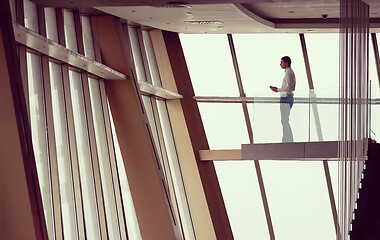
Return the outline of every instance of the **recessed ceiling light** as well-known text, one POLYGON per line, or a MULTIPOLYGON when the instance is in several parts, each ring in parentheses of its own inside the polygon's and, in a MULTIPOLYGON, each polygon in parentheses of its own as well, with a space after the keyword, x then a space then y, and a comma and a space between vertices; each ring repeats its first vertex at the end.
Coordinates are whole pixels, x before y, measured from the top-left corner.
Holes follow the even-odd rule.
POLYGON ((185 21, 185 23, 193 24, 198 25, 202 25, 217 24, 217 25, 224 24, 220 21, 214 21, 204 20, 201 20, 197 21, 185 21))
POLYGON ((178 1, 170 1, 165 4, 159 5, 155 5, 152 7, 165 8, 191 8, 191 7, 188 2, 178 1))

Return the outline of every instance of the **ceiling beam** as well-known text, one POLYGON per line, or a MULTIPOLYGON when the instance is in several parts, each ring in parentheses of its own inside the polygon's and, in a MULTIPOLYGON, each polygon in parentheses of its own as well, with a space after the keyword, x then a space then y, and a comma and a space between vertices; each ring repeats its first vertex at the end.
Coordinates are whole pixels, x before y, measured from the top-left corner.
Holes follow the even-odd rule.
POLYGON ((265 26, 270 28, 274 28, 276 27, 275 23, 272 22, 268 20, 263 18, 256 14, 252 8, 248 8, 247 5, 246 5, 239 3, 235 3, 234 5, 241 11, 249 17, 259 23, 265 26))

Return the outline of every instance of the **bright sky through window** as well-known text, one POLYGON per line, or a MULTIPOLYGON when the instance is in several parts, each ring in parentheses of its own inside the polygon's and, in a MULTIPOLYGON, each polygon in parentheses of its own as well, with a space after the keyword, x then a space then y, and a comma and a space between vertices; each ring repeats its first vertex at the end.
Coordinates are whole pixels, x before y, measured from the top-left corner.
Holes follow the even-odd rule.
MULTIPOLYGON (((335 231, 322 162, 276 161, 260 161, 276 239, 286 240, 313 239, 335 240, 335 231)), ((309 97, 309 89, 299 36, 298 34, 240 34, 233 37, 245 94, 249 97, 280 97, 269 89, 269 85, 280 86, 285 72, 279 66, 281 57, 287 55, 292 58, 292 67, 296 75, 297 83, 294 98, 309 97)), ((241 240, 250 239, 269 239, 268 230, 253 161, 215 162, 217 172, 232 229, 235 239, 241 240)), ((239 93, 228 42, 226 35, 190 35, 180 34, 181 41, 196 96, 238 97, 239 93)), ((210 148, 211 149, 238 149, 249 141, 242 108, 240 103, 198 103, 210 148)), ((339 34, 307 34, 305 36, 315 90, 317 97, 334 98, 339 97, 339 34)), ((279 103, 249 103, 250 120, 253 125, 254 143, 266 143, 281 142, 281 129, 279 103)), ((293 106, 290 118, 295 142, 318 141, 314 113, 308 103, 298 103, 293 106)), ((317 104, 323 140, 338 140, 338 104, 317 104)), ((329 165, 335 197, 337 197, 337 164, 330 161, 329 165)), ((377 80, 371 52, 370 59, 370 79, 377 80)), ((372 92, 378 89, 378 81, 372 81, 372 92)), ((372 111, 372 119, 377 119, 376 111, 372 111)), ((380 93, 376 91, 376 95, 371 97, 378 97, 380 93)), ((374 123, 372 129, 376 129, 374 123)))

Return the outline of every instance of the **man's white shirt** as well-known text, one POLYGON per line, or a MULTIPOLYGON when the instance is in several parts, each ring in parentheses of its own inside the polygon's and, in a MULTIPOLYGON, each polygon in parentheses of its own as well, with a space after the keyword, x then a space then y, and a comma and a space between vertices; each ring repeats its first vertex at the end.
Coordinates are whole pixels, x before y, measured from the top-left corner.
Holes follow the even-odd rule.
POLYGON ((278 92, 281 92, 281 96, 285 96, 288 94, 292 94, 295 89, 296 81, 295 75, 291 67, 289 67, 285 69, 285 76, 284 76, 281 88, 278 88, 278 92))

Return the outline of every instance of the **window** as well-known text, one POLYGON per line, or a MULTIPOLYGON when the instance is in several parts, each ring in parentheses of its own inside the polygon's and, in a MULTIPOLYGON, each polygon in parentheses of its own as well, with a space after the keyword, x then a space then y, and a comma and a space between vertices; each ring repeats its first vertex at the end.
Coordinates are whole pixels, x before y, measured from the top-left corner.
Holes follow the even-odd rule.
POLYGON ((48 235, 52 240, 55 234, 54 227, 52 199, 51 178, 50 173, 49 148, 47 140, 45 108, 45 104, 41 60, 41 56, 27 52, 28 83, 30 110, 30 116, 29 116, 31 125, 33 148, 36 161, 39 182, 47 227, 48 235))
POLYGON ((70 153, 70 148, 68 131, 67 126, 65 100, 65 96, 63 87, 62 70, 60 64, 49 62, 51 87, 52 101, 52 105, 54 124, 56 148, 59 179, 59 186, 61 198, 62 219, 63 233, 66 238, 74 239, 78 239, 77 228, 77 224, 75 198, 80 198, 80 196, 75 196, 74 192, 72 164, 73 165, 70 153))
MULTIPOLYGON (((189 210, 181 173, 181 167, 180 167, 173 137, 165 100, 160 100, 153 95, 149 95, 142 96, 143 102, 148 119, 155 146, 165 178, 165 182, 169 192, 169 203, 176 225, 180 226, 182 237, 185 239, 195 239, 195 234, 192 224, 191 215, 189 210)), ((147 81, 153 85, 158 87, 162 86, 149 33, 150 32, 137 28, 129 27, 129 36, 131 40, 133 55, 135 62, 138 81, 147 81)))
MULTIPOLYGON (((295 34, 233 34, 233 39, 244 91, 253 103, 247 104, 253 131, 254 143, 268 143, 281 142, 282 130, 280 119, 279 96, 268 89, 270 85, 279 86, 282 82, 284 72, 279 66, 281 57, 287 55, 292 58, 292 66, 297 80, 294 103, 290 117, 295 142, 320 141, 317 135, 317 122, 319 122, 325 140, 337 140, 338 106, 333 100, 323 100, 324 104, 319 104, 315 112, 309 96, 309 88, 299 36, 295 34), (314 119, 319 116, 319 121, 314 119)), ((238 86, 234 71, 226 35, 213 35, 181 34, 180 37, 191 78, 197 99, 204 99, 198 104, 210 149, 240 149, 242 144, 249 143, 247 128, 239 94, 236 90, 238 86), (236 99, 238 103, 216 103, 210 96, 226 99, 236 99), (223 77, 214 77, 223 72, 223 77), (225 72, 229 69, 230 73, 225 72)), ((323 166, 321 162, 277 161, 260 161, 261 171, 272 221, 276 237, 286 239, 311 239, 310 232, 317 239, 335 239, 335 232, 330 203, 323 166)), ((270 239, 255 168, 252 161, 223 161, 214 162, 233 233, 236 239, 270 239)), ((324 66, 320 60, 325 52, 310 50, 314 58, 311 68, 315 81, 316 92, 323 91, 324 97, 336 97, 332 93, 339 82, 338 75, 333 82, 333 75, 328 69, 336 69, 338 73, 338 59, 333 57, 334 51, 329 50, 328 55, 330 66, 324 66), (332 75, 327 80, 327 75, 332 75)), ((318 43, 318 36, 314 34, 315 40, 314 45, 323 44, 324 48, 335 49, 338 57, 337 34, 331 34, 318 43)), ((337 193, 337 164, 330 163, 330 171, 335 194, 337 193)), ((308 34, 305 41, 309 47, 308 34)))

